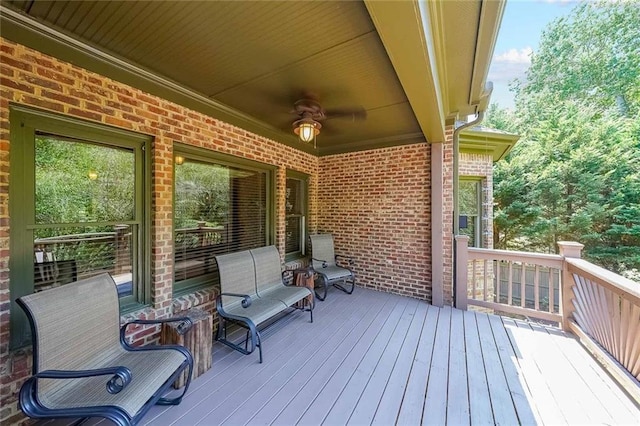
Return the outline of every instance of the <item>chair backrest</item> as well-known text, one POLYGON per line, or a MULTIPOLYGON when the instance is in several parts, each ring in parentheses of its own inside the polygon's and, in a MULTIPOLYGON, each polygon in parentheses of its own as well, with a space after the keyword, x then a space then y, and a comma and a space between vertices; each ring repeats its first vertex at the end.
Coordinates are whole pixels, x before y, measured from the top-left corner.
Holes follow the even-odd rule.
POLYGON ((283 286, 282 277, 281 261, 279 253, 276 247, 274 245, 250 250, 256 269, 256 290, 259 296, 261 292, 274 287, 283 286))
MULTIPOLYGON (((216 256, 220 279, 221 292, 244 294, 251 296, 256 296, 255 275, 255 269, 251 253, 247 250, 243 251, 216 256)), ((222 302, 223 306, 230 307, 241 303, 241 299, 237 297, 222 296, 222 302)))
POLYGON ((312 255, 312 265, 314 269, 321 269, 323 266, 323 260, 327 266, 335 266, 335 255, 333 238, 331 234, 319 234, 310 236, 312 255))
MULTIPOLYGON (((71 370, 82 368, 108 351, 120 346, 119 336, 120 318, 118 294, 115 283, 108 273, 99 275, 36 293, 20 297, 18 303, 26 313, 31 324, 34 356, 33 363, 34 373, 46 370, 71 370)), ((52 381, 43 381, 41 386, 46 387, 46 382, 52 381)))

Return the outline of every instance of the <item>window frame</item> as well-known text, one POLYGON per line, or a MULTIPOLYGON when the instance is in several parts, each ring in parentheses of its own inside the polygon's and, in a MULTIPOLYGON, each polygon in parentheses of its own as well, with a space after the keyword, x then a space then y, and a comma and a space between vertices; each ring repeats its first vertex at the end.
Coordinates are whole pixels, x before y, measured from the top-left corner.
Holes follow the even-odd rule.
POLYGON ((100 221, 62 224, 36 224, 35 219, 35 138, 40 133, 58 135, 63 139, 76 139, 84 142, 129 149, 134 153, 135 193, 134 219, 121 223, 139 226, 131 263, 138 277, 134 295, 119 298, 121 314, 134 311, 150 304, 151 296, 151 259, 151 159, 150 152, 152 137, 98 123, 18 105, 10 104, 10 125, 11 159, 9 167, 9 216, 11 220, 9 269, 11 302, 10 345, 12 349, 27 346, 31 343, 29 326, 26 316, 15 302, 17 298, 32 293, 34 289, 33 246, 33 231, 41 227, 84 226, 99 226, 105 223, 100 221))
MULTIPOLYGON (((291 261, 305 257, 309 251, 307 246, 308 244, 307 240, 308 234, 308 225, 309 197, 309 182, 310 176, 304 173, 289 169, 286 172, 286 180, 292 179, 300 181, 302 183, 301 188, 301 193, 302 197, 301 206, 302 211, 301 216, 303 220, 303 240, 301 250, 293 252, 285 253, 285 261, 291 261)), ((285 224, 285 236, 288 228, 286 227, 288 215, 286 213, 286 205, 285 208, 285 216, 284 220, 285 224)), ((285 183, 285 203, 286 201, 286 181, 285 183)), ((286 242, 285 244, 285 251, 286 249, 286 242)))
POLYGON ((265 172, 266 180, 265 241, 265 246, 274 244, 276 231, 276 216, 275 195, 276 191, 275 174, 278 167, 252 160, 177 142, 173 143, 173 148, 172 207, 172 247, 173 255, 172 260, 174 264, 173 294, 174 298, 208 288, 217 282, 209 277, 203 276, 194 277, 183 280, 178 283, 175 279, 175 234, 176 176, 175 172, 176 168, 175 157, 182 156, 185 160, 192 159, 202 163, 247 169, 253 171, 265 172))

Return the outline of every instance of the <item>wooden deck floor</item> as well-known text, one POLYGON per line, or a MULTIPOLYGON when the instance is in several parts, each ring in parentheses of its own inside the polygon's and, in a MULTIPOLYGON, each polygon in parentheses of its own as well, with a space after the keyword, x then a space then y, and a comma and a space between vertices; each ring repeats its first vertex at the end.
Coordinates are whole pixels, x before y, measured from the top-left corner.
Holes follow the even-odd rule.
POLYGON ((358 288, 351 297, 336 290, 331 292, 326 302, 318 302, 314 324, 309 323, 307 314, 292 313, 263 332, 265 362, 259 365, 257 353, 246 357, 221 345, 214 345, 213 369, 194 381, 187 396, 178 407, 155 407, 143 420, 148 425, 223 425, 266 424, 286 425, 399 424, 403 425, 432 424, 640 424, 640 411, 578 343, 558 330, 490 315, 446 308, 440 309, 416 300, 358 288))
MULTIPOLYGON (((148 425, 316 425, 371 424, 390 425, 447 424, 451 425, 582 424, 640 424, 640 410, 574 339, 555 329, 485 314, 431 306, 413 299, 358 288, 351 296, 332 290, 326 302, 318 302, 313 325, 306 313, 294 312, 263 331, 264 363, 259 365, 257 352, 247 357, 218 344, 213 345, 213 369, 195 380, 182 403, 174 407, 154 407, 142 422, 148 425)), ((93 418, 88 424, 108 424, 93 418)), ((51 421, 44 424, 58 426, 63 422, 51 421)))

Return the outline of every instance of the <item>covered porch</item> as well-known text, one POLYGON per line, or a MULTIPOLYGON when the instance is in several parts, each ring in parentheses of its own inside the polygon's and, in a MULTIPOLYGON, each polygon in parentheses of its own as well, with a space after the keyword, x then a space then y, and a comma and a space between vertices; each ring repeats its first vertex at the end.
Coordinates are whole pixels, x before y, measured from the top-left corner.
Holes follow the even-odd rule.
MULTIPOLYGON (((351 297, 335 292, 317 307, 315 323, 294 312, 264 331, 264 363, 214 344, 212 370, 197 379, 181 406, 156 409, 143 420, 150 424, 337 424, 586 423, 637 424, 639 410, 573 337, 558 329, 451 307, 456 301, 493 309, 501 294, 486 284, 496 278, 492 269, 476 270, 472 255, 454 257, 457 157, 462 148, 456 120, 485 111, 492 91, 485 78, 505 2, 277 2, 273 3, 213 2, 35 2, 1 1, 2 97, 0 120, 4 183, 2 190, 2 255, 0 259, 2 423, 23 423, 16 398, 21 384, 31 373, 30 337, 13 302, 17 297, 35 290, 36 273, 47 260, 36 255, 49 240, 37 240, 35 231, 46 228, 86 227, 86 219, 35 221, 35 182, 22 179, 24 169, 36 172, 35 149, 19 151, 50 135, 63 146, 87 145, 127 150, 136 211, 126 221, 130 263, 122 268, 114 255, 114 275, 123 275, 121 319, 167 318, 196 306, 216 315, 214 303, 219 292, 208 246, 223 246, 225 251, 237 250, 254 234, 253 246, 276 245, 283 260, 305 261, 305 236, 323 232, 334 233, 339 251, 355 257, 359 288, 351 297), (243 194, 229 202, 227 222, 179 224, 180 172, 203 163, 215 171, 225 168, 225 194, 243 194), (291 109, 308 98, 318 101, 337 118, 327 121, 313 144, 300 142, 292 130, 300 115, 291 109), (289 212, 289 179, 305 184, 305 208, 289 212), (472 263, 471 274, 483 278, 483 287, 459 273, 454 287, 454 265, 469 271, 467 257, 472 263), (368 116, 366 125, 355 118, 364 109, 368 116), (289 249, 290 240, 298 243, 298 251, 289 249), (250 191, 259 181, 261 193, 250 191)), ((569 319, 571 298, 552 297, 543 319, 569 319)), ((138 344, 157 343, 158 333, 142 331, 128 337, 138 344)), ((121 226, 121 217, 93 217, 96 227, 121 226)), ((508 305, 526 305, 526 298, 513 298, 516 284, 509 281, 508 305)), ((631 329, 630 336, 634 364, 638 358, 638 333, 631 329)), ((632 293, 634 325, 638 323, 638 293, 632 293)), ((88 186, 100 176, 78 172, 88 186)), ((486 142, 479 149, 488 158, 486 142)), ((525 294, 524 279, 517 284, 525 294)))

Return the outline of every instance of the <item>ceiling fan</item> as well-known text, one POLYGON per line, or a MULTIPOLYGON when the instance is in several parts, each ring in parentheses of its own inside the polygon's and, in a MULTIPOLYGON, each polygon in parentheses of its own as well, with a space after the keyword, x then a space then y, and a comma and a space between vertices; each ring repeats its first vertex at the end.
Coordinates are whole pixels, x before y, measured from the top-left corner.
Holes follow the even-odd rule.
POLYGON ((294 133, 299 136, 300 140, 308 143, 313 141, 315 146, 316 136, 319 134, 322 127, 321 121, 336 118, 342 118, 349 119, 355 122, 366 119, 367 113, 363 106, 356 107, 325 110, 315 98, 308 96, 298 100, 294 104, 294 108, 291 113, 297 115, 298 119, 293 122, 294 133))

